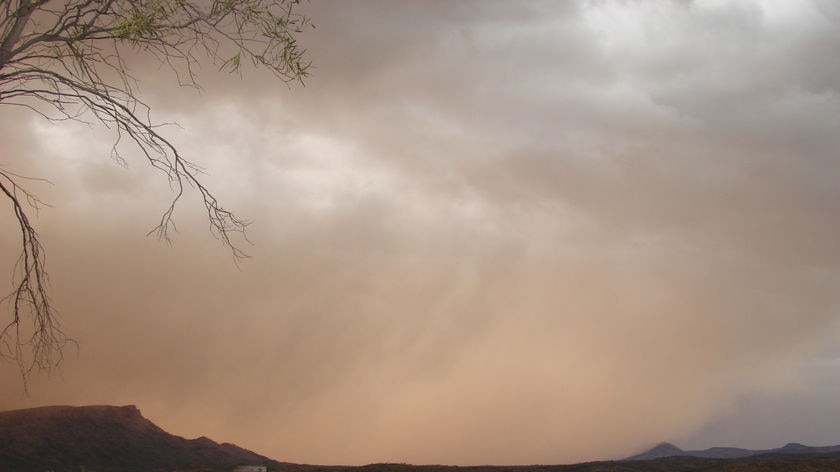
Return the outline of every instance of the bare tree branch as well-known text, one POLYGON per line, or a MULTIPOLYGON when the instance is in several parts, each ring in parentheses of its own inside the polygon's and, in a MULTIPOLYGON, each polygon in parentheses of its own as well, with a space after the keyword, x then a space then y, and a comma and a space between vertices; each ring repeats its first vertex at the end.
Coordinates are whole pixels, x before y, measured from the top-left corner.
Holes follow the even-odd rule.
MULTIPOLYGON (((173 191, 173 197, 150 233, 169 242, 177 206, 186 191, 196 192, 201 196, 210 230, 237 260, 247 257, 237 241, 245 241, 246 222, 224 207, 202 181, 202 169, 182 155, 174 145, 159 132, 161 124, 152 122, 150 107, 137 96, 137 80, 129 73, 128 60, 138 54, 149 55, 171 69, 180 85, 200 88, 193 68, 201 61, 209 61, 228 71, 238 71, 243 60, 268 69, 283 82, 300 81, 309 73, 304 50, 298 47, 295 36, 310 24, 307 18, 295 12, 300 0, 0 0, 0 104, 27 108, 52 121, 68 120, 97 122, 113 130, 116 136, 110 157, 123 164, 125 159, 118 148, 125 139, 135 144, 150 165, 163 173, 173 191)), ((4 169, 0 171, 0 190, 11 203, 21 237, 21 255, 13 271, 13 291, 1 300, 9 305, 10 319, 0 332, 0 356, 17 361, 25 380, 32 371, 51 369, 62 361, 62 349, 69 340, 61 330, 51 302, 43 248, 29 216, 44 204, 19 184, 24 178, 4 169)))

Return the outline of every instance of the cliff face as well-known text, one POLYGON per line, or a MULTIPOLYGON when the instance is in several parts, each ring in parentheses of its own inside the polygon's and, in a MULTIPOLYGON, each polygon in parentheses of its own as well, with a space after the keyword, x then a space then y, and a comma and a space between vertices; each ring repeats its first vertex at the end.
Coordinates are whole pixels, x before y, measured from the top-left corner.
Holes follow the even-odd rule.
POLYGON ((88 406, 84 407, 52 406, 37 408, 0 412, 0 470, 21 472, 66 471, 77 472, 81 466, 97 472, 118 472, 184 469, 202 467, 229 467, 241 464, 266 465, 277 467, 279 463, 231 444, 219 444, 207 438, 189 440, 168 433, 145 418, 135 406, 88 406))

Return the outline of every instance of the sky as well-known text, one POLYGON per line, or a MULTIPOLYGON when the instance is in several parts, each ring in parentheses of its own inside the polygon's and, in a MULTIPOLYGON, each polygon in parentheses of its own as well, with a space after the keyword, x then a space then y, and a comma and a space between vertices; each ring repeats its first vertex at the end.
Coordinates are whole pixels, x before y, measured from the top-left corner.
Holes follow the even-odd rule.
MULTIPOLYGON (((209 63, 199 72, 204 91, 179 88, 168 69, 139 61, 140 94, 153 108, 152 120, 179 123, 162 129, 183 153, 206 170, 205 182, 225 206, 249 221, 249 259, 238 265, 208 231, 195 195, 185 197, 175 216, 179 231, 170 245, 146 236, 173 196, 165 180, 131 151, 125 168, 108 159, 113 136, 100 127, 68 122, 53 124, 15 107, 0 107, 1 164, 17 173, 51 180, 29 186, 51 205, 34 219, 47 251, 47 265, 63 328, 80 346, 69 350, 60 371, 34 377, 25 396, 14 364, 0 363, 0 410, 55 404, 136 404, 147 418, 174 434, 232 442, 282 461, 327 464, 387 462, 470 464, 564 463, 625 457, 665 440, 686 448, 840 444, 840 99, 840 4, 832 0, 444 1, 414 2, 313 0, 302 8, 317 26, 299 35, 314 66, 304 86, 282 84, 262 70, 228 76, 209 63)), ((11 267, 19 248, 9 206, 0 213, 0 267, 11 267)))

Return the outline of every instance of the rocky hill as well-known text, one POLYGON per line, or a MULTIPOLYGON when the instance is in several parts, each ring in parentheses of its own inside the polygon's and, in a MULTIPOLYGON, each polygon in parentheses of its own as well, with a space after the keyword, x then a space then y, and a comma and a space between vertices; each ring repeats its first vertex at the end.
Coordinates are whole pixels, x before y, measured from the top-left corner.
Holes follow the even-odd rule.
POLYGON ((674 445, 663 443, 644 453, 621 461, 594 462, 569 465, 489 466, 460 467, 452 466, 417 466, 405 464, 375 464, 359 467, 299 465, 277 462, 229 443, 219 444, 205 437, 190 440, 167 433, 144 417, 135 406, 95 406, 81 407, 56 406, 0 412, 0 472, 78 472, 82 470, 100 472, 124 472, 197 471, 229 472, 237 465, 266 465, 270 471, 295 472, 701 472, 805 472, 840 471, 840 446, 814 448, 797 444, 789 444, 781 448, 760 451, 732 448, 714 448, 701 451, 684 451, 674 445))
POLYGON ((135 406, 89 406, 83 407, 51 406, 46 407, 0 412, 0 471, 30 472, 57 471, 77 472, 82 468, 98 472, 122 472, 188 469, 211 467, 228 468, 237 465, 266 465, 276 469, 280 463, 229 443, 219 444, 205 437, 190 440, 170 434, 143 417, 135 406))
POLYGON ((761 456, 783 456, 787 457, 804 456, 820 456, 840 454, 840 445, 815 447, 794 443, 790 443, 776 449, 755 450, 727 447, 714 447, 703 450, 692 450, 686 451, 669 443, 660 443, 648 451, 629 457, 625 461, 644 460, 650 460, 671 457, 690 457, 724 459, 734 459, 761 456))

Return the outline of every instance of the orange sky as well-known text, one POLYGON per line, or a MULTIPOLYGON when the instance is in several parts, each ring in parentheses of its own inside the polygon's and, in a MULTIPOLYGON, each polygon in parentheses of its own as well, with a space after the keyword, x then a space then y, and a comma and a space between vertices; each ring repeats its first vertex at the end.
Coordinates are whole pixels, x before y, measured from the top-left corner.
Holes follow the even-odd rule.
MULTIPOLYGON (((225 205, 250 221, 251 258, 238 267, 207 231, 199 203, 187 196, 175 217, 180 230, 171 246, 146 237, 171 197, 167 184, 138 157, 125 169, 108 160, 112 137, 105 129, 70 123, 52 125, 21 109, 0 106, 0 163, 16 173, 47 178, 55 185, 31 185, 50 205, 35 221, 46 246, 54 296, 65 330, 80 343, 58 374, 33 378, 31 397, 24 396, 13 364, 0 364, 0 410, 51 404, 136 404, 150 420, 175 434, 233 442, 281 461, 354 464, 384 461, 465 464, 556 463, 622 457, 665 439, 689 446, 775 447, 789 441, 840 444, 840 382, 838 335, 840 200, 840 61, 840 9, 832 0, 790 1, 347 2, 314 0, 305 7, 317 27, 300 36, 316 68, 305 86, 286 87, 259 71, 245 70, 242 79, 206 68, 200 73, 205 92, 177 88, 169 72, 144 65, 138 72, 155 120, 180 123, 163 129, 188 157, 208 170, 207 183, 225 205)), ((11 267, 19 248, 11 214, 0 213, 0 267, 11 267)))

